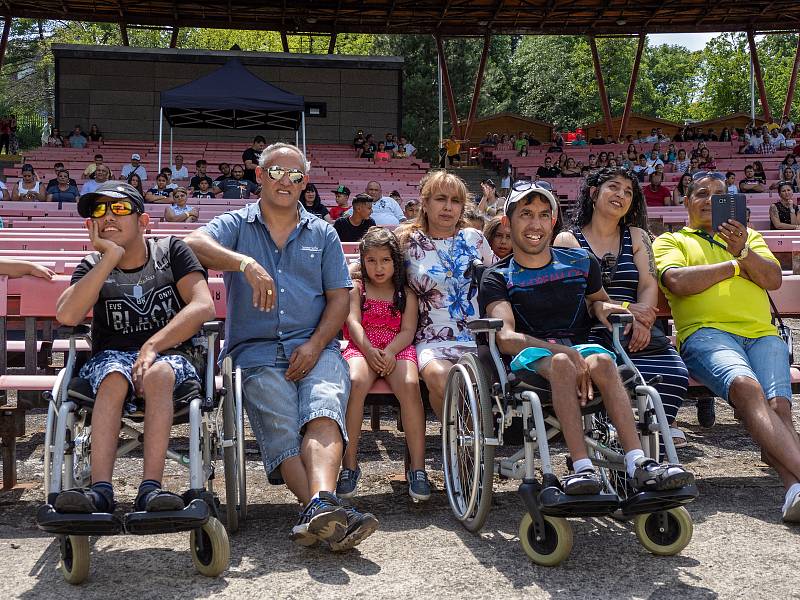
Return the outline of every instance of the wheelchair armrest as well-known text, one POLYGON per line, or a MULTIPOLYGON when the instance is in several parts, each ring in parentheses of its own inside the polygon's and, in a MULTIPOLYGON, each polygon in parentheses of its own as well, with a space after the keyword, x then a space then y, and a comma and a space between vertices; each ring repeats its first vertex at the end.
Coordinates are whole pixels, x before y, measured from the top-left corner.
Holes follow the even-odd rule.
POLYGON ((621 324, 629 324, 634 322, 634 316, 629 313, 613 313, 608 316, 608 320, 612 325, 621 324))
POLYGON ((88 337, 91 333, 91 326, 88 324, 79 324, 69 329, 69 337, 88 337))
POLYGON ((467 323, 467 328, 474 332, 492 331, 498 331, 502 329, 503 323, 503 319, 493 318, 485 318, 481 319, 476 319, 467 323))
POLYGON ((224 322, 219 320, 209 321, 203 324, 202 330, 205 334, 214 333, 219 333, 224 330, 224 322))

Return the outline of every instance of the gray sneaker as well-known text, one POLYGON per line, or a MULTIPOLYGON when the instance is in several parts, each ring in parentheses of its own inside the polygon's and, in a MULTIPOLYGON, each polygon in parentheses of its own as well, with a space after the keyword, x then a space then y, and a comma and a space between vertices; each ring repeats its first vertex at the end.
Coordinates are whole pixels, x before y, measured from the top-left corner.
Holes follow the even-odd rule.
POLYGON ((431 494, 431 488, 426 471, 419 469, 421 470, 412 470, 407 473, 407 480, 409 484, 409 494, 413 499, 423 501, 429 499, 431 494))
POLYGON ((336 497, 347 499, 354 497, 356 492, 358 481, 361 475, 360 467, 358 467, 354 470, 346 468, 342 468, 337 482, 336 493, 336 497))
POLYGON ((347 530, 342 540, 329 542, 330 549, 335 552, 348 550, 359 544, 377 530, 379 524, 377 519, 370 512, 362 513, 352 507, 344 507, 347 514, 347 530))

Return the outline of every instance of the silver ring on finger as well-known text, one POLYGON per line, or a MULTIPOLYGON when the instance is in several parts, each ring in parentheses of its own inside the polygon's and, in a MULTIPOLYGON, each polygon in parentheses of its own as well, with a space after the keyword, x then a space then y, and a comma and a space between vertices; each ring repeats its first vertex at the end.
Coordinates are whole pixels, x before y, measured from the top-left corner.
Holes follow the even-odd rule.
POLYGON ((742 237, 743 236, 743 232, 739 231, 740 232, 737 232, 738 237, 742 237))

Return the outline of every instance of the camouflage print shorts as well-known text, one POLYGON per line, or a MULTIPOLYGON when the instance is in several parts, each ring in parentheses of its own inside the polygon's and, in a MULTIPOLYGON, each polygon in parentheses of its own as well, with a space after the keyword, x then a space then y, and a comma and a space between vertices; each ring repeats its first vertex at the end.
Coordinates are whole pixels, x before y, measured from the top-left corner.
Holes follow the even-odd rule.
MULTIPOLYGON (((81 369, 79 375, 80 377, 88 380, 95 395, 103 380, 111 373, 118 372, 122 374, 133 388, 132 375, 132 369, 139 352, 129 351, 105 350, 91 357, 81 369)), ((167 362, 172 368, 175 374, 175 388, 185 381, 192 378, 200 380, 194 366, 182 355, 158 355, 154 363, 167 362)))

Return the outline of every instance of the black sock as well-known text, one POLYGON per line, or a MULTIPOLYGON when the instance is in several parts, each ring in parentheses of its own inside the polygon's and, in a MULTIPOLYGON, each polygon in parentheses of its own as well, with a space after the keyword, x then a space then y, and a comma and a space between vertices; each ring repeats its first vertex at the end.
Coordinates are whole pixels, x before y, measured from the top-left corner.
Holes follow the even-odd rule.
POLYGON ((92 484, 90 491, 93 497, 96 508, 101 512, 108 512, 112 509, 114 502, 114 493, 112 484, 109 482, 103 481, 99 481, 92 484))

